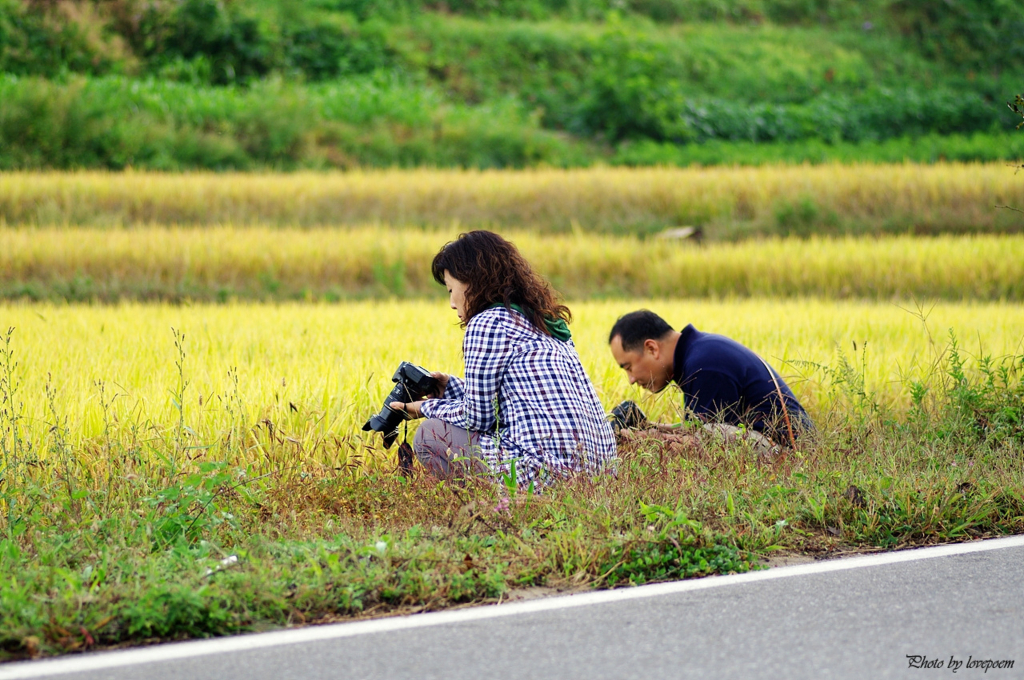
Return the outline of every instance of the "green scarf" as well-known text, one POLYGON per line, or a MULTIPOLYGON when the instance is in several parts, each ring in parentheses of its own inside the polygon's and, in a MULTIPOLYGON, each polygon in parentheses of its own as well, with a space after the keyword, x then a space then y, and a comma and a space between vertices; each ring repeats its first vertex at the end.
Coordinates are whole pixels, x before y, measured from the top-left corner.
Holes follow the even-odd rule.
MULTIPOLYGON (((559 318, 555 319, 546 316, 544 320, 547 329, 551 336, 560 341, 565 342, 571 339, 571 333, 565 320, 559 318)), ((508 306, 529 318, 520 305, 513 303, 508 306)), ((505 307, 503 303, 491 304, 489 308, 505 307)))

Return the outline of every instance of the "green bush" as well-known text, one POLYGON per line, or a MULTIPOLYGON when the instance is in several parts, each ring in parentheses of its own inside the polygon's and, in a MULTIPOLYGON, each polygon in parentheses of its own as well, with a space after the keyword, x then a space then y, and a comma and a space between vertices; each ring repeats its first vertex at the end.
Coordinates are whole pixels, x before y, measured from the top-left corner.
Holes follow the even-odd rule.
POLYGON ((1016 146, 997 152, 982 137, 1006 130, 1015 118, 1002 104, 1016 90, 1023 50, 1013 38, 1024 24, 1024 1, 970 1, 947 7, 915 0, 547 0, 232 0, 134 0, 63 2, 0 0, 0 72, 31 78, 2 82, 0 167, 296 168, 434 164, 485 167, 588 164, 602 158, 625 164, 798 161, 843 158, 988 159, 1014 157, 1016 146), (105 75, 136 75, 145 80, 107 79, 105 75))
MULTIPOLYGON (((898 135, 884 139, 847 135, 839 125, 831 137, 796 138, 760 136, 750 142, 749 129, 723 127, 731 120, 744 122, 742 108, 715 120, 719 135, 700 143, 679 144, 642 139, 623 142, 613 153, 586 141, 547 131, 512 98, 495 99, 476 106, 453 104, 432 88, 382 74, 305 86, 274 80, 258 82, 249 87, 205 87, 181 83, 120 77, 70 78, 65 84, 36 78, 0 77, 0 168, 146 168, 168 170, 196 168, 223 169, 416 166, 473 167, 582 166, 603 158, 615 165, 763 164, 772 162, 995 160, 1024 158, 1024 137, 1008 131, 995 133, 898 135)), ((880 123, 877 130, 901 132, 880 123)))
POLYGON ((280 62, 275 53, 275 37, 267 27, 263 26, 254 18, 227 11, 223 3, 218 0, 184 0, 172 15, 170 28, 163 43, 156 42, 146 56, 158 62, 180 58, 185 60, 204 59, 210 63, 211 82, 219 84, 243 82, 266 75, 280 62))
POLYGON ((612 141, 646 138, 684 143, 710 139, 782 141, 817 137, 831 141, 880 139, 929 133, 968 133, 1004 125, 1011 119, 1002 103, 1008 88, 1017 86, 1004 77, 967 79, 943 73, 902 50, 898 41, 827 33, 818 29, 728 29, 711 25, 664 30, 617 22, 601 25, 475 21, 427 16, 408 26, 394 29, 392 39, 402 62, 410 71, 423 73, 461 101, 474 102, 509 94, 542 112, 544 125, 582 136, 599 136, 612 141))
POLYGON ((1024 30, 1024 4, 1018 0, 962 0, 940 3, 929 0, 895 0, 891 5, 890 10, 899 29, 908 35, 921 52, 927 57, 980 70, 1020 68, 1024 61, 1024 44, 1020 41, 1024 30))
POLYGON ((740 97, 778 102, 800 102, 826 91, 859 91, 876 84, 902 85, 934 75, 928 63, 902 55, 892 56, 893 42, 865 42, 861 49, 848 49, 834 36, 817 29, 735 28, 702 25, 664 29, 620 22, 589 24, 476 21, 453 18, 425 17, 409 25, 394 27, 392 40, 407 68, 425 72, 460 96, 481 98, 514 91, 555 113, 609 79, 615 88, 668 88, 688 96, 740 97), (902 73, 894 75, 887 69, 894 60, 902 73))
POLYGON ((52 77, 68 72, 96 74, 128 70, 133 66, 133 60, 120 36, 110 34, 91 3, 71 4, 57 6, 39 3, 35 10, 19 0, 0 0, 0 72, 40 75, 52 77))
MULTIPOLYGON (((1024 5, 1018 0, 937 3, 926 0, 544 0, 314 0, 301 3, 288 0, 128 0, 63 3, 0 0, 0 71, 52 76, 64 71, 95 74, 132 70, 139 61, 146 72, 183 73, 182 63, 200 62, 191 72, 208 77, 212 83, 244 82, 272 71, 298 70, 311 80, 371 71, 389 62, 382 25, 419 25, 427 19, 463 15, 497 27, 512 19, 549 22, 556 20, 614 26, 622 20, 638 29, 630 36, 641 52, 649 52, 649 41, 660 39, 686 53, 687 36, 667 34, 658 25, 708 23, 723 25, 828 27, 834 41, 852 43, 875 40, 875 34, 888 36, 896 50, 888 50, 890 56, 909 48, 928 59, 981 72, 1024 67, 1024 49, 1017 39, 1024 25, 1024 5)), ((717 45, 717 53, 748 51, 750 46, 735 33, 717 45)), ((721 61, 720 54, 711 54, 711 61, 721 61)), ((422 36, 434 43, 433 33, 422 36)))
POLYGON ((559 18, 577 21, 599 21, 613 15, 642 17, 660 23, 702 22, 723 21, 738 23, 759 23, 767 20, 783 23, 829 23, 860 18, 875 11, 884 10, 888 3, 879 1, 853 2, 846 0, 319 0, 318 4, 342 11, 349 11, 362 17, 379 16, 404 19, 426 12, 441 12, 481 18, 506 18, 540 20, 559 18))
POLYGON ((906 162, 933 163, 941 161, 991 161, 1024 159, 1024 139, 1010 132, 992 133, 979 133, 968 135, 948 135, 930 134, 919 137, 897 137, 881 141, 831 142, 819 139, 809 139, 790 142, 765 143, 712 140, 702 144, 679 145, 644 140, 622 144, 609 161, 612 165, 639 166, 670 165, 680 166, 701 165, 761 165, 777 163, 797 163, 860 162, 893 163, 906 162))
POLYGON ((346 16, 325 15, 317 21, 302 25, 286 33, 286 59, 289 66, 312 80, 324 80, 348 75, 369 73, 391 66, 391 52, 386 43, 385 36, 379 24, 368 24, 361 27, 346 16))
POLYGON ((0 71, 22 75, 57 76, 66 72, 98 75, 138 70, 197 84, 244 84, 274 72, 295 73, 313 81, 351 74, 368 73, 390 65, 390 53, 382 26, 374 22, 360 23, 351 15, 312 10, 260 12, 258 3, 225 3, 221 0, 195 0, 143 2, 131 0, 106 5, 87 2, 63 5, 28 4, 23 0, 0 0, 0 71))
POLYGON ((948 134, 1007 129, 1012 120, 1005 106, 991 102, 972 92, 941 90, 925 93, 912 89, 897 90, 879 89, 851 97, 840 95, 824 95, 802 104, 750 103, 703 97, 666 96, 662 100, 639 92, 634 107, 614 109, 615 93, 610 93, 608 105, 602 107, 600 99, 591 104, 586 113, 592 131, 617 139, 643 137, 686 143, 719 139, 732 141, 775 142, 817 138, 827 141, 872 141, 904 136, 915 137, 930 133, 948 134), (646 125, 637 127, 635 121, 643 121, 646 125))
POLYGON ((473 107, 447 105, 435 91, 385 76, 372 76, 313 86, 289 85, 279 80, 261 81, 247 88, 202 87, 165 81, 140 81, 122 77, 74 78, 63 84, 41 79, 0 77, 0 169, 96 167, 118 169, 130 166, 169 170, 196 168, 227 169, 427 165, 481 167, 522 167, 535 164, 570 165, 585 164, 593 152, 585 145, 543 130, 510 99, 473 107))

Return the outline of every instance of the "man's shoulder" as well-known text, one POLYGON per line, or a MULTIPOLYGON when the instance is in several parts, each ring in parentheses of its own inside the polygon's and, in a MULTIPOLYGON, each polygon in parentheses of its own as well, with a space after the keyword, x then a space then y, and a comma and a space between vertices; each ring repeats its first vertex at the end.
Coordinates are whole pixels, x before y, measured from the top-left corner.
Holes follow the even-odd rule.
POLYGON ((691 340, 685 359, 687 372, 692 372, 698 370, 715 371, 730 373, 757 359, 751 350, 735 340, 722 335, 711 333, 700 333, 691 340))
POLYGON ((752 354, 752 350, 746 347, 736 340, 720 334, 698 332, 691 341, 689 347, 690 353, 699 354, 738 354, 743 355, 752 354))

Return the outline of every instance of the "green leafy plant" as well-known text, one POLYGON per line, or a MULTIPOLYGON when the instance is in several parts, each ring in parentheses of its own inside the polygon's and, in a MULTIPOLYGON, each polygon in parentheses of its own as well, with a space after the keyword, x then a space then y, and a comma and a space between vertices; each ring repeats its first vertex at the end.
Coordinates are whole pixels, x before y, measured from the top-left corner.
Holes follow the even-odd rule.
POLYGON ((225 523, 232 524, 233 514, 217 505, 218 500, 236 477, 236 472, 224 462, 202 462, 197 467, 197 471, 156 490, 142 501, 151 509, 147 519, 147 533, 151 533, 153 549, 159 550, 180 540, 193 543, 225 523))
POLYGON ((647 530, 653 534, 650 538, 638 538, 613 548, 610 555, 611 565, 604 574, 610 588, 622 582, 638 585, 651 581, 692 577, 714 573, 743 573, 752 568, 750 557, 732 546, 717 542, 709 536, 700 522, 690 519, 684 508, 640 503, 640 510, 644 518, 651 523, 647 530))
POLYGON ((996 359, 988 355, 977 356, 978 377, 969 376, 965 367, 966 361, 955 335, 950 331, 947 369, 949 380, 947 391, 948 399, 945 403, 948 410, 948 422, 966 430, 972 437, 1002 441, 1024 442, 1024 356, 1008 356, 996 359))

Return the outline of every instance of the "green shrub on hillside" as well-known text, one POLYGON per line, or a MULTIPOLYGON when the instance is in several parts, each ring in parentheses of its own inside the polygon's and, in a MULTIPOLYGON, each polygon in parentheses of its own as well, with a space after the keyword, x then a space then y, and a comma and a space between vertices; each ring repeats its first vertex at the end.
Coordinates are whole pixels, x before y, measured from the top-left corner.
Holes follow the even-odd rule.
POLYGON ((910 89, 899 91, 879 89, 856 96, 823 95, 803 104, 750 103, 703 97, 688 98, 677 94, 663 98, 637 93, 633 116, 626 115, 629 109, 616 107, 618 93, 608 92, 608 99, 589 102, 584 119, 591 124, 589 132, 605 134, 614 139, 641 138, 668 140, 678 144, 701 143, 711 140, 762 142, 785 142, 817 138, 826 142, 883 140, 897 137, 915 137, 927 134, 959 134, 1006 129, 1011 120, 1005 109, 973 93, 941 90, 924 93, 910 89))
POLYGON ((901 85, 938 76, 932 66, 904 55, 882 57, 895 46, 890 42, 865 43, 852 50, 834 36, 816 29, 726 28, 715 26, 688 26, 661 30, 619 22, 604 24, 575 24, 560 22, 487 22, 453 18, 427 17, 394 29, 393 40, 404 64, 414 71, 424 71, 456 95, 471 100, 511 91, 520 92, 524 99, 558 109, 594 88, 607 87, 655 90, 666 87, 688 96, 740 97, 778 102, 801 102, 824 92, 855 92, 878 84, 901 85))
POLYGON ((201 87, 164 81, 140 81, 122 77, 74 78, 64 85, 36 78, 0 77, 0 169, 30 168, 137 167, 172 170, 192 168, 230 169, 428 165, 488 167, 522 167, 543 162, 556 165, 580 165, 593 155, 584 143, 572 143, 542 129, 511 100, 499 100, 476 107, 449 105, 435 91, 384 76, 355 78, 341 82, 310 86, 289 85, 279 80, 259 82, 248 88, 201 87))
POLYGON ((786 163, 810 163, 815 164, 835 162, 852 163, 863 162, 886 163, 914 162, 919 163, 990 161, 1024 159, 1024 139, 1009 132, 946 135, 930 134, 919 137, 897 137, 880 141, 836 142, 814 139, 772 143, 712 140, 702 144, 681 145, 643 140, 621 144, 609 160, 609 164, 639 167, 644 166, 738 165, 753 166, 786 163))
POLYGON ((1024 44, 1020 41, 1024 32, 1024 3, 1019 0, 961 0, 941 3, 930 0, 895 0, 890 3, 889 10, 897 27, 910 38, 924 56, 953 64, 980 70, 1020 68, 1024 61, 1024 44))
POLYGON ((184 0, 172 11, 162 15, 153 9, 146 10, 151 20, 145 25, 148 30, 137 37, 142 39, 141 51, 154 68, 170 61, 181 60, 203 60, 206 64, 205 72, 210 82, 221 84, 243 82, 266 75, 278 65, 276 38, 268 28, 253 17, 227 11, 224 5, 216 0, 184 0))
POLYGON ((99 75, 126 72, 140 72, 200 84, 244 84, 274 72, 299 75, 311 81, 369 72, 392 65, 382 25, 371 22, 363 25, 351 15, 309 10, 286 11, 285 3, 271 12, 256 1, 226 3, 221 0, 157 0, 145 3, 135 0, 112 3, 81 3, 36 4, 21 0, 0 0, 0 71, 22 75, 56 76, 67 72, 99 75))
POLYGON ((600 135, 610 140, 646 138, 684 143, 713 139, 779 141, 812 138, 841 141, 936 133, 968 133, 1005 125, 1010 119, 999 94, 1009 85, 999 80, 950 78, 928 64, 898 51, 892 41, 861 40, 858 50, 844 47, 844 41, 817 29, 726 29, 704 26, 655 31, 621 23, 590 25, 560 23, 488 22, 430 17, 396 30, 393 42, 411 71, 425 72, 455 97, 469 103, 511 93, 542 112, 545 125, 585 136, 600 135))
POLYGON ((351 13, 361 18, 382 17, 391 20, 404 20, 425 13, 453 14, 482 18, 509 18, 535 21, 555 19, 578 21, 602 21, 612 16, 637 16, 659 23, 726 22, 737 24, 758 24, 769 22, 791 25, 811 25, 859 22, 870 19, 876 22, 898 18, 909 20, 904 11, 894 12, 892 6, 902 4, 893 0, 312 0, 316 6, 351 13))
POLYGON ((109 30, 104 19, 92 3, 61 3, 48 12, 44 12, 19 0, 0 0, 0 72, 41 75, 51 77, 67 72, 95 74, 134 69, 136 60, 122 37, 109 30))
POLYGON ((933 0, 314 0, 317 5, 337 11, 350 12, 361 18, 381 17, 391 21, 405 21, 424 12, 442 12, 482 18, 508 18, 534 21, 560 18, 573 21, 602 21, 614 16, 638 16, 660 23, 720 22, 757 25, 768 22, 784 25, 862 26, 867 29, 886 30, 906 36, 924 55, 950 64, 982 70, 1011 68, 1024 66, 1024 48, 1018 39, 1024 27, 1024 4, 1018 0, 959 0, 955 2, 937 2, 933 0))
MULTIPOLYGON (((500 27, 512 20, 573 22, 574 26, 627 23, 635 28, 601 53, 652 52, 652 44, 669 51, 682 50, 680 66, 693 59, 686 45, 693 36, 673 34, 651 22, 685 24, 713 22, 723 25, 827 26, 831 33, 883 34, 895 38, 887 56, 914 49, 928 59, 977 71, 977 75, 1024 66, 1024 49, 1016 38, 1024 26, 1024 4, 1019 0, 936 3, 925 0, 537 0, 309 0, 123 0, 50 3, 27 0, 0 0, 0 71, 51 76, 64 71, 95 74, 136 71, 182 75, 216 84, 245 82, 273 71, 301 73, 305 78, 315 80, 399 65, 391 61, 394 27, 411 26, 419 41, 431 43, 431 52, 451 39, 473 41, 473 36, 458 37, 468 25, 451 21, 451 13, 484 20, 487 26, 500 27)), ((802 62, 810 63, 818 80, 830 67, 842 83, 842 64, 808 61, 808 55, 788 54, 761 74, 766 80, 744 78, 758 88, 774 85, 774 77, 803 86, 802 62)), ((764 42, 760 37, 748 45, 744 33, 714 36, 718 44, 698 44, 715 61, 748 72, 738 54, 755 50, 764 42), (723 55, 737 54, 723 63, 723 55)), ((580 46, 572 44, 578 31, 562 26, 569 35, 565 48, 581 53, 580 46)), ((769 49, 801 50, 783 39, 769 49)), ((709 72, 703 85, 718 83, 720 74, 709 72)), ((701 84, 698 72, 689 74, 695 85, 701 84)), ((754 61, 762 66, 773 65, 761 57, 754 61)), ((616 40, 614 33, 600 37, 616 40)))
POLYGON ((338 15, 324 14, 315 21, 285 31, 288 46, 286 58, 289 67, 306 75, 308 79, 317 81, 357 74, 365 74, 392 66, 392 50, 388 47, 383 25, 372 23, 360 25, 347 14, 338 15))
MULTIPOLYGON (((908 129, 877 127, 889 134, 873 136, 869 108, 857 120, 835 100, 821 104, 819 129, 805 107, 770 107, 776 118, 764 116, 761 105, 744 107, 717 100, 718 112, 694 128, 704 143, 678 144, 642 139, 626 140, 613 155, 598 145, 543 130, 536 116, 527 115, 513 98, 494 99, 475 106, 452 104, 434 89, 380 74, 302 87, 276 80, 255 83, 249 88, 201 87, 182 83, 114 77, 72 78, 63 84, 35 78, 0 77, 0 169, 35 168, 145 168, 171 170, 195 168, 226 169, 413 166, 472 167, 581 166, 603 159, 617 165, 761 164, 770 162, 994 160, 1024 158, 1024 139, 1009 132, 942 135, 936 133, 914 136, 928 125, 949 133, 957 119, 957 100, 950 95, 948 115, 921 122, 907 107, 908 129)), ((932 110, 942 114, 941 96, 932 110)), ((694 105, 693 111, 714 111, 694 105)))
MULTIPOLYGON (((810 18, 805 7, 793 7, 791 0, 312 0, 317 7, 351 13, 361 19, 378 18, 403 21, 426 13, 454 14, 482 18, 505 18, 533 20, 565 19, 575 21, 603 21, 611 15, 629 16, 634 15, 661 23, 704 21, 760 22, 766 19, 784 21, 817 21, 821 18, 812 12, 810 18)), ((863 10, 856 2, 826 2, 830 19, 843 19, 859 15, 863 10)))
POLYGON ((294 168, 432 164, 515 167, 531 164, 576 165, 612 158, 612 162, 709 162, 712 158, 811 160, 823 158, 889 159, 909 148, 909 157, 1005 158, 1017 153, 1010 149, 993 152, 988 141, 962 141, 1007 130, 1014 117, 1003 105, 1024 57, 1014 38, 1024 16, 1024 0, 968 1, 942 11, 921 0, 512 0, 97 0, 68 1, 0 0, 0 72, 29 78, 0 82, 0 167, 294 168), (934 142, 935 135, 956 135, 950 142, 934 142), (749 143, 772 145, 753 152, 749 143), (109 75, 140 77, 135 82, 109 75))

